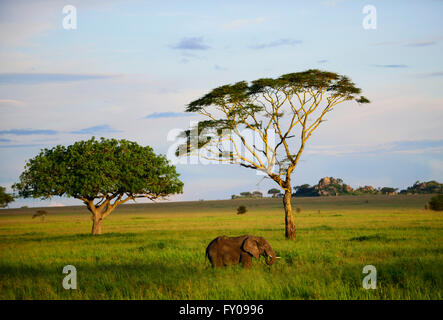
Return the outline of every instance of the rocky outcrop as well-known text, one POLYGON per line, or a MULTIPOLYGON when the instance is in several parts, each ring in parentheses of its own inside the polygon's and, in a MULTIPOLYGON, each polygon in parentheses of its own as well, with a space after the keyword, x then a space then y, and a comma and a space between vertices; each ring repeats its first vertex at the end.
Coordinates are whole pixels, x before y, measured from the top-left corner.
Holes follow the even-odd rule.
POLYGON ((353 193, 353 189, 348 185, 343 183, 343 179, 336 179, 332 177, 325 177, 321 179, 320 179, 319 183, 315 186, 314 185, 314 190, 317 191, 318 195, 321 196, 333 196, 351 194, 353 193))
POLYGON ((442 194, 443 192, 443 184, 440 183, 434 180, 426 182, 421 182, 417 181, 411 186, 406 189, 401 191, 400 193, 403 194, 442 194))

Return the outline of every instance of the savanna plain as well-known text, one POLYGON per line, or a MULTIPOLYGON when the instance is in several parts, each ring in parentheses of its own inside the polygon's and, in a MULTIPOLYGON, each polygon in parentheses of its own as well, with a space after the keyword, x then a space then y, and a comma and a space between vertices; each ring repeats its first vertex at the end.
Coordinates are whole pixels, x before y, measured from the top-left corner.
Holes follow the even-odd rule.
POLYGON ((431 195, 397 195, 393 196, 353 196, 298 198, 292 200, 298 236, 295 241, 284 240, 284 213, 281 199, 263 199, 178 202, 123 205, 103 221, 103 235, 94 236, 89 235, 92 223, 88 212, 84 206, 45 208, 48 213, 44 220, 32 217, 37 208, 0 210, 0 299, 443 299, 443 220, 442 213, 423 209, 431 195), (272 266, 266 265, 263 259, 255 260, 252 270, 243 270, 240 265, 214 270, 205 259, 205 249, 210 241, 220 235, 234 236, 248 234, 265 237, 281 258, 272 266), (77 290, 65 290, 61 284, 65 275, 62 271, 67 264, 77 268, 77 290), (362 281, 365 276, 362 272, 364 265, 375 265, 377 272, 377 289, 363 289, 362 281), (235 214, 238 205, 245 205, 249 211, 241 215, 235 214))

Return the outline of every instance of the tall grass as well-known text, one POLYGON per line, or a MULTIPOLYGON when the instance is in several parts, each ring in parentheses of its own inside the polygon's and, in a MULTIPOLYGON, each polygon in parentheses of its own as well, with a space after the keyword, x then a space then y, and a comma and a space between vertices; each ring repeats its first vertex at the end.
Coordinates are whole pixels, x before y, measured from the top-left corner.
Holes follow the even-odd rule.
POLYGON ((103 224, 104 235, 93 237, 89 235, 91 221, 84 208, 47 209, 48 215, 44 222, 32 218, 33 210, 2 210, 0 216, 0 299, 442 299, 443 275, 442 217, 440 213, 422 210, 426 196, 392 197, 345 197, 293 200, 303 211, 296 213, 297 241, 284 240, 284 221, 281 203, 276 199, 228 201, 213 201, 124 206, 108 217, 103 224), (213 270, 204 258, 205 249, 210 240, 221 234, 230 235, 252 234, 264 236, 281 258, 272 266, 267 266, 262 259, 254 262, 253 270, 244 270, 239 266, 213 270), (77 269, 78 290, 65 290, 62 286, 63 275, 62 270, 65 265, 74 265, 77 269), (369 263, 377 267, 377 290, 366 290, 362 287, 363 267, 369 263), (248 212, 242 216, 235 213, 239 203, 248 206, 248 212))

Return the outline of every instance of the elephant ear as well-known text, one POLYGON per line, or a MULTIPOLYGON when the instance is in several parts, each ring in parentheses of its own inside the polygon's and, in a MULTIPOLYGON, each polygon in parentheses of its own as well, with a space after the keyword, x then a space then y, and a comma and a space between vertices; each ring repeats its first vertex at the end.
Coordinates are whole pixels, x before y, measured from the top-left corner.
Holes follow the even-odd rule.
POLYGON ((249 237, 244 241, 243 246, 243 250, 251 254, 257 259, 259 259, 259 251, 258 244, 256 240, 250 237, 249 237))

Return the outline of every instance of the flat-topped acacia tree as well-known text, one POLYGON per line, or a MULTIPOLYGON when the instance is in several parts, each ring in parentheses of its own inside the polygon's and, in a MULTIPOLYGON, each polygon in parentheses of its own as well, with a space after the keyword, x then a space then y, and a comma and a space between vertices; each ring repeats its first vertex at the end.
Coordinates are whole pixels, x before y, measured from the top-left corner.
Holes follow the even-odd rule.
POLYGON ((244 81, 229 85, 225 85, 214 89, 202 97, 188 104, 186 112, 196 112, 207 118, 183 133, 181 137, 186 138, 186 142, 177 148, 176 155, 196 155, 206 159, 235 164, 260 171, 277 183, 284 192, 283 202, 285 213, 285 235, 287 239, 296 239, 295 227, 291 204, 291 176, 299 161, 308 140, 321 123, 325 121, 325 115, 340 103, 351 100, 361 103, 369 103, 368 99, 360 95, 361 91, 348 77, 334 73, 314 69, 303 72, 285 74, 278 78, 263 78, 248 83, 244 81), (253 132, 256 138, 253 142, 245 135, 249 132, 253 132))
POLYGON ((91 233, 94 235, 101 234, 102 228, 102 221, 119 205, 138 198, 147 198, 153 200, 166 197, 171 194, 182 193, 183 185, 175 169, 164 156, 155 154, 149 146, 143 147, 132 141, 101 138, 97 141, 94 137, 87 141, 80 141, 66 147, 59 145, 51 149, 45 149, 38 155, 28 161, 18 183, 12 185, 21 197, 30 197, 46 199, 52 196, 64 196, 76 198, 83 201, 92 215, 93 224, 91 233))

